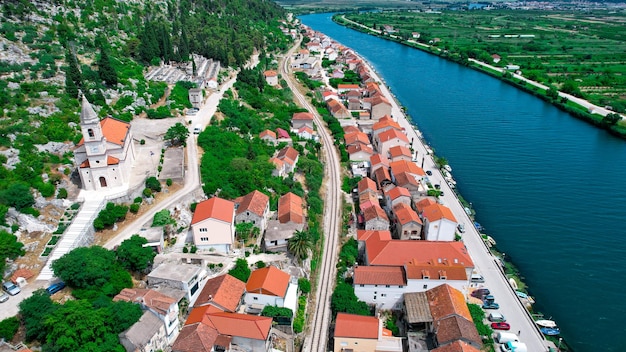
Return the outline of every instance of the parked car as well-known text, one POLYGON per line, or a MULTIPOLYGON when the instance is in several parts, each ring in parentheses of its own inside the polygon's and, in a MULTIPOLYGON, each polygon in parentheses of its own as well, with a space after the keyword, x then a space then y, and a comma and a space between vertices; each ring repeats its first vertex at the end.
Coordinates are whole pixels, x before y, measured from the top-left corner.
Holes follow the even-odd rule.
POLYGON ((51 295, 57 292, 58 292, 64 288, 65 288, 66 284, 65 283, 61 281, 62 282, 58 282, 51 285, 46 289, 47 293, 51 295))
POLYGON ((492 322, 491 325, 492 329, 497 330, 510 330, 510 324, 505 322, 492 322))
POLYGON ((5 302, 9 299, 9 295, 5 293, 0 293, 0 303, 4 303, 5 302))
POLYGON ((488 319, 489 321, 494 322, 505 322, 506 320, 506 319, 503 314, 502 314, 498 312, 493 312, 489 314, 488 319))
POLYGON ((486 288, 475 289, 471 294, 471 296, 474 297, 481 299, 486 296, 490 294, 490 290, 486 288))
POLYGON ((13 296, 16 295, 21 292, 20 288, 12 282, 8 281, 9 282, 4 282, 2 285, 3 290, 7 292, 9 294, 13 296))
POLYGON ((485 281, 484 277, 482 275, 478 274, 472 274, 470 280, 473 283, 484 283, 485 281))
POLYGON ((464 224, 458 224, 458 227, 457 225, 458 230, 460 233, 464 233, 465 231, 465 229, 464 224))
POLYGON ((428 170, 425 171, 428 176, 432 176, 432 171, 428 170))
POLYGON ((484 309, 499 309, 500 307, 498 303, 488 301, 484 301, 482 307, 484 309))

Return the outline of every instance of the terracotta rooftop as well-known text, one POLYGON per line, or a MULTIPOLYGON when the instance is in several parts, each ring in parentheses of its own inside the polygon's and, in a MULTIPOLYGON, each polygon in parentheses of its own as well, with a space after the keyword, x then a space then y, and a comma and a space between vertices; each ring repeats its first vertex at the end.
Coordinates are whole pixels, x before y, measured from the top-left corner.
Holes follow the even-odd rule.
POLYGON ((386 99, 382 94, 369 98, 365 98, 370 102, 372 106, 374 106, 382 104, 391 105, 388 99, 386 99))
POLYGON ((375 204, 371 207, 369 207, 365 209, 363 209, 363 213, 365 221, 368 221, 376 219, 380 219, 388 222, 389 221, 387 215, 383 209, 379 206, 379 205, 375 204))
POLYGON ((379 239, 384 240, 391 240, 391 235, 390 231, 386 230, 382 231, 383 230, 357 230, 357 240, 362 241, 366 241, 370 236, 374 235, 378 237, 379 239))
POLYGON ((398 160, 390 163, 391 172, 395 175, 406 172, 416 175, 420 176, 424 176, 425 174, 424 170, 418 166, 415 162, 404 160, 398 160))
POLYGON ((212 313, 208 315, 211 322, 221 335, 227 335, 241 337, 258 340, 267 340, 273 320, 271 317, 267 317, 244 314, 222 312, 220 313, 212 313))
POLYGON ((255 214, 259 216, 263 216, 265 211, 269 205, 269 197, 263 193, 257 190, 254 190, 243 197, 240 204, 236 211, 236 214, 240 214, 244 212, 248 211, 255 214))
POLYGON ((276 131, 277 137, 282 139, 282 138, 286 139, 290 139, 291 138, 288 132, 285 130, 281 128, 277 128, 276 131))
POLYGON ((151 289, 138 289, 124 288, 120 293, 113 298, 113 301, 123 301, 142 304, 147 307, 152 309, 162 315, 166 315, 172 304, 176 303, 175 299, 151 289))
POLYGON ((391 177, 386 167, 379 167, 374 171, 374 175, 373 175, 379 187, 382 188, 382 184, 384 180, 385 181, 391 182, 391 177))
POLYGON ((363 132, 357 131, 359 132, 355 132, 347 133, 344 136, 345 145, 348 146, 354 144, 359 143, 367 145, 371 143, 367 135, 363 132))
POLYGON ((366 316, 344 313, 337 313, 334 336, 337 337, 346 337, 368 339, 378 339, 379 329, 379 319, 371 316, 366 316))
POLYGON ((282 297, 284 298, 289 284, 290 278, 289 274, 280 270, 274 266, 269 266, 264 268, 258 269, 252 272, 246 284, 246 292, 255 293, 273 296, 282 297))
POLYGON ((314 130, 312 129, 308 126, 303 126, 299 128, 298 131, 299 134, 304 133, 308 133, 312 135, 314 134, 314 130))
POLYGON ((352 133, 357 133, 362 131, 356 126, 352 125, 348 125, 343 128, 344 134, 345 135, 352 133))
MULTIPOLYGON (((108 142, 122 146, 127 138, 130 128, 130 124, 110 117, 106 117, 100 121, 103 136, 105 137, 108 142)), ((84 137, 78 144, 79 146, 84 144, 84 137)))
POLYGON ((19 269, 18 269, 12 274, 11 279, 12 282, 17 284, 17 279, 21 277, 27 280, 34 276, 34 275, 31 270, 25 268, 21 268, 19 269))
POLYGON ((264 72, 264 76, 267 77, 274 77, 278 75, 278 73, 276 71, 272 70, 268 70, 264 72))
POLYGON ((388 115, 386 115, 382 117, 377 122, 373 124, 372 129, 374 131, 381 130, 387 128, 391 128, 395 129, 399 131, 402 131, 402 127, 388 115))
POLYGON ((353 283, 356 285, 383 285, 406 286, 407 283, 405 274, 403 268, 399 266, 358 266, 354 268, 353 283))
POLYGON ((404 146, 398 145, 400 146, 394 146, 390 148, 389 147, 389 152, 391 159, 396 158, 404 156, 407 157, 412 157, 412 154, 410 149, 404 146))
POLYGON ((413 188, 419 188, 420 184, 415 175, 408 172, 403 172, 398 174, 394 174, 395 180, 397 182, 395 182, 398 187, 413 188))
POLYGON ((454 315, 462 317, 471 322, 473 321, 466 303, 465 298, 462 292, 447 284, 442 284, 426 291, 427 296, 429 303, 432 317, 435 321, 454 315))
POLYGON ((292 117, 292 120, 313 121, 314 119, 314 115, 308 112, 297 112, 299 113, 294 113, 292 117))
POLYGON ((358 89, 361 87, 357 84, 338 84, 337 88, 340 89, 358 89))
POLYGON ((294 165, 299 155, 298 151, 292 147, 288 146, 287 146, 282 149, 279 152, 276 157, 277 158, 291 165, 294 165))
POLYGON ((460 340, 472 342, 476 346, 482 347, 482 341, 472 320, 468 320, 458 316, 451 316, 440 320, 436 320, 435 325, 436 327, 435 332, 437 336, 437 340, 441 345, 460 340))
POLYGON ((459 340, 450 343, 439 347, 435 349, 431 350, 431 352, 480 352, 481 350, 471 345, 466 342, 459 340))
POLYGON ((207 219, 216 219, 228 223, 232 223, 234 216, 234 203, 228 200, 222 199, 218 197, 214 197, 197 204, 191 223, 192 225, 207 219))
POLYGON ((451 263, 447 260, 440 263, 436 260, 432 260, 428 263, 418 263, 411 261, 406 264, 405 267, 407 278, 412 279, 424 279, 425 276, 432 280, 441 280, 439 279, 464 281, 468 280, 465 266, 458 264, 451 263))
POLYGON ((378 139, 380 143, 384 143, 392 140, 397 139, 402 142, 409 143, 409 141, 407 137, 404 133, 399 131, 395 129, 390 129, 385 131, 378 134, 378 139))
POLYGON ((449 208, 440 204, 437 203, 424 207, 422 211, 422 216, 432 222, 444 219, 450 220, 456 223, 457 221, 452 212, 449 208))
POLYGON ((413 222, 420 224, 422 223, 417 214, 410 206, 404 203, 399 203, 393 207, 393 211, 397 219, 399 224, 404 225, 413 222))
POLYGON ((364 177, 366 178, 361 179, 357 184, 358 193, 360 194, 366 191, 368 191, 378 193, 377 189, 376 184, 373 180, 368 177, 364 177))
POLYGON ((276 139, 276 133, 270 130, 264 130, 259 134, 259 138, 268 137, 273 138, 271 139, 276 139))
POLYGON ((411 198, 411 195, 407 188, 401 187, 395 187, 386 192, 386 195, 392 200, 394 200, 398 198, 403 196, 411 198))
POLYGON ((382 240, 376 236, 370 236, 366 242, 366 251, 369 265, 403 265, 413 260, 416 263, 429 263, 438 262, 439 259, 446 260, 450 263, 459 264, 472 269, 474 265, 466 248, 462 242, 419 241, 391 240, 382 240))
POLYGON ((375 154, 372 148, 366 145, 362 144, 358 143, 360 144, 353 144, 348 146, 347 149, 348 154, 352 155, 361 151, 371 155, 375 154))
POLYGON ((389 165, 389 161, 386 156, 382 156, 382 155, 377 153, 370 157, 370 163, 373 169, 375 165, 382 165, 388 167, 389 165))
POLYGON ((233 312, 237 310, 241 299, 245 291, 245 283, 238 279, 228 274, 225 274, 209 279, 206 283, 195 302, 195 307, 202 306, 209 304, 213 305, 221 309, 221 310, 233 312))
POLYGON ((426 198, 424 198, 419 201, 416 203, 416 207, 418 212, 421 212, 427 207, 434 204, 437 204, 437 202, 434 198, 430 197, 426 198))
POLYGON ((278 220, 282 223, 286 223, 291 222, 300 224, 304 223, 303 206, 303 202, 302 198, 290 192, 279 198, 278 205, 278 220))
POLYGON ((200 323, 196 323, 191 325, 187 325, 182 328, 172 346, 172 351, 177 352, 209 352, 213 351, 213 348, 218 335, 218 333, 216 329, 210 326, 200 323))

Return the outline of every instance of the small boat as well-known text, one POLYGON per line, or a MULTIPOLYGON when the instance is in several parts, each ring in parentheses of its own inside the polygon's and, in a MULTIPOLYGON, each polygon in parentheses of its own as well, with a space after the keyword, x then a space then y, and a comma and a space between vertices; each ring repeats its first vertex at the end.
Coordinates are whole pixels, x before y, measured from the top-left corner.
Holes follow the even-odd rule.
POLYGON ((538 320, 534 322, 538 325, 539 329, 544 335, 551 336, 559 335, 560 334, 560 330, 554 321, 550 320, 538 320))
POLYGON ((449 172, 453 171, 452 170, 450 166, 446 164, 447 165, 443 165, 443 168, 449 172))
POLYGON ((551 336, 555 336, 560 334, 560 330, 558 327, 554 328, 540 327, 539 329, 544 335, 551 336))
POLYGON ((534 322, 539 326, 542 327, 552 328, 556 328, 557 326, 556 322, 555 322, 551 320, 538 320, 534 322))

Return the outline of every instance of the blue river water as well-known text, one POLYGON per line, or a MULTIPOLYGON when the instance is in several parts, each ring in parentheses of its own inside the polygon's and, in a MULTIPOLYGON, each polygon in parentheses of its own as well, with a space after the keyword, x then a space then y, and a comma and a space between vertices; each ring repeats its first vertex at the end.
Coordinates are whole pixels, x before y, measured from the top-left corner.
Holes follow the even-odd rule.
POLYGON ((497 242, 497 246, 520 270, 531 294, 536 298, 535 310, 555 319, 562 329, 562 336, 574 351, 626 351, 626 330, 622 321, 626 316, 625 288, 626 252, 626 180, 626 142, 574 118, 537 98, 486 75, 421 51, 352 30, 333 23, 329 13, 300 16, 303 23, 353 49, 372 64, 410 115, 436 153, 449 161, 460 192, 473 206, 477 213, 477 219, 497 242))

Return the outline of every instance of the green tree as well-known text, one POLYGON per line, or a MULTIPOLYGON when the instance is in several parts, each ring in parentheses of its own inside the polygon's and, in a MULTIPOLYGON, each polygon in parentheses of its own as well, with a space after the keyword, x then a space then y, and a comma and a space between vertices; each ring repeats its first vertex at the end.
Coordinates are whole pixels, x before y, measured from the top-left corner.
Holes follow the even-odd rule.
MULTIPOLYGON (((73 84, 77 89, 81 89, 83 87, 82 80, 82 74, 79 67, 77 60, 74 54, 70 50, 66 50, 66 56, 65 54, 66 62, 68 66, 66 70, 66 75, 73 83, 73 84)), ((66 80, 66 89, 68 89, 68 83, 66 80)))
POLYGON ((303 294, 307 294, 308 293, 311 291, 311 284, 309 280, 305 278, 299 278, 298 281, 298 285, 299 289, 303 294))
POLYGON ((554 87, 550 87, 546 92, 546 96, 554 100, 558 99, 559 94, 558 90, 554 87))
POLYGON ((117 261, 115 253, 99 246, 93 246, 91 247, 79 247, 69 252, 53 262, 52 266, 55 276, 59 277, 69 286, 75 288, 73 292, 75 296, 82 297, 90 297, 94 298, 102 294, 111 297, 120 292, 123 288, 132 287, 132 280, 130 274, 123 269, 117 261))
POLYGON ((138 235, 134 235, 128 239, 123 241, 116 250, 117 261, 126 269, 137 272, 143 272, 147 267, 151 265, 156 254, 151 247, 142 246, 148 242, 146 239, 138 235))
POLYGON ((25 327, 25 335, 26 341, 33 341, 35 340, 44 342, 46 338, 48 330, 44 325, 46 317, 53 313, 59 306, 52 301, 49 294, 44 289, 40 289, 34 292, 31 296, 23 300, 19 305, 19 312, 23 323, 25 327))
POLYGON ((34 203, 34 198, 30 190, 30 188, 26 183, 20 182, 16 182, 9 185, 9 187, 0 193, 0 202, 9 206, 14 207, 19 211, 25 208, 32 206, 34 203))
POLYGON ((146 188, 148 188, 155 192, 160 192, 162 188, 162 187, 159 180, 156 177, 152 176, 147 179, 146 178, 145 184, 146 188))
POLYGON ((339 312, 362 315, 371 315, 370 309, 365 302, 359 301, 354 292, 354 288, 350 284, 343 282, 339 282, 336 287, 331 297, 331 309, 334 315, 335 315, 339 312))
POLYGON ((0 230, 0 273, 3 273, 6 265, 6 259, 14 259, 25 254, 23 247, 23 243, 19 242, 16 236, 7 232, 3 230, 0 230))
POLYGON ((0 338, 4 338, 7 341, 11 341, 18 330, 20 323, 19 319, 17 317, 13 316, 0 321, 0 338))
POLYGON ((254 233, 254 229, 258 230, 254 225, 253 223, 243 222, 242 222, 235 225, 236 232, 237 236, 240 240, 245 242, 254 233))
POLYGON ((610 113, 605 116, 604 116, 602 120, 603 122, 604 123, 609 126, 613 126, 614 125, 622 119, 622 118, 619 114, 615 113, 610 113))
POLYGON ((288 251, 296 258, 301 261, 307 258, 309 252, 313 247, 313 242, 310 235, 305 231, 299 231, 301 230, 295 232, 293 236, 288 240, 288 251))
POLYGON ((238 258, 235 263, 235 267, 228 272, 230 275, 246 283, 251 273, 247 260, 242 258, 238 258))
POLYGON ((176 222, 171 216, 171 215, 168 209, 163 209, 155 214, 152 225, 153 227, 164 226, 171 224, 175 224, 176 222))
POLYGON ((164 135, 164 139, 170 142, 171 145, 176 146, 181 145, 186 146, 186 140, 189 136, 189 132, 188 128, 183 125, 183 124, 179 122, 174 125, 170 127, 164 135))
POLYGON ((105 82, 109 86, 113 86, 117 85, 118 81, 117 74, 111 63, 110 59, 107 52, 104 48, 100 48, 100 56, 97 62, 98 68, 98 74, 101 80, 105 82))

